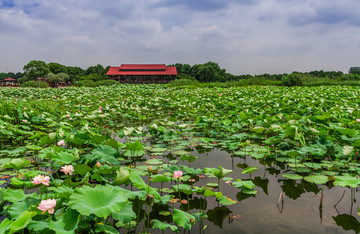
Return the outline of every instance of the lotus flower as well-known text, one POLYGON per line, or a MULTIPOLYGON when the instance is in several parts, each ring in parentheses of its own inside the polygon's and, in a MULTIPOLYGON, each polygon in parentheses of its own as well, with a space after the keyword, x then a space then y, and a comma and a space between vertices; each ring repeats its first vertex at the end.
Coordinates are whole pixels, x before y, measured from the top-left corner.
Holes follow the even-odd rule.
POLYGON ((66 165, 62 167, 61 168, 60 172, 61 171, 65 173, 65 175, 70 174, 71 176, 74 171, 74 167, 71 165, 66 165))
POLYGON ((360 119, 356 119, 357 122, 360 122, 360 119))
POLYGON ((183 175, 182 171, 174 171, 174 178, 179 178, 183 175))
POLYGON ((39 176, 35 176, 33 179, 32 183, 36 185, 39 184, 43 184, 47 186, 49 186, 50 181, 50 177, 45 175, 37 175, 39 176))
POLYGON ((49 199, 45 200, 42 200, 38 207, 37 208, 43 212, 40 214, 44 214, 46 211, 50 214, 53 214, 54 213, 54 209, 56 205, 56 200, 54 199, 49 199))
POLYGON ((65 141, 64 140, 60 140, 57 144, 59 146, 65 145, 65 141))
POLYGON ((101 165, 100 162, 97 162, 95 165, 95 167, 99 169, 100 167, 101 169, 101 165))

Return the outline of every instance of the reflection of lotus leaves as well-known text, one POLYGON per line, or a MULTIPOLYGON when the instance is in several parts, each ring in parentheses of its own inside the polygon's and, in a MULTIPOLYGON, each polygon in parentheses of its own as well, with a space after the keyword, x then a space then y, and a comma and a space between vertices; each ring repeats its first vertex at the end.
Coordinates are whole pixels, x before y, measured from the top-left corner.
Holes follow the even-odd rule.
POLYGON ((360 231, 360 224, 358 220, 353 216, 346 214, 340 214, 333 218, 337 225, 342 227, 345 230, 352 230, 359 234, 360 231))
POLYGON ((223 206, 219 207, 215 207, 213 210, 209 210, 207 213, 208 217, 208 220, 214 223, 214 225, 218 226, 221 228, 224 221, 228 216, 231 212, 232 213, 227 207, 223 206))

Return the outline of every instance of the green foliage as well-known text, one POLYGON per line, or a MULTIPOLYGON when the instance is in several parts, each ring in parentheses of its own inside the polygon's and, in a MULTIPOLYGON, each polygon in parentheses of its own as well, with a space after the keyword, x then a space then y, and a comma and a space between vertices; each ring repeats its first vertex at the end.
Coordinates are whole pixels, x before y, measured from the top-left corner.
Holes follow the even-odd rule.
POLYGON ((197 87, 200 83, 200 82, 193 78, 191 79, 186 78, 184 79, 176 79, 169 83, 168 86, 171 87, 175 87, 190 86, 197 87))
POLYGON ((296 86, 300 86, 304 83, 303 82, 299 73, 295 73, 294 71, 294 73, 287 75, 282 78, 282 82, 284 86, 289 86, 287 87, 296 86))
POLYGON ((48 62, 48 67, 51 73, 55 74, 62 73, 67 73, 67 67, 58 63, 50 62, 49 64, 48 62))
POLYGON ((78 81, 76 85, 80 87, 95 87, 97 86, 95 82, 91 80, 82 80, 78 81))
POLYGON ((217 63, 213 62, 208 62, 204 64, 203 64, 198 68, 196 76, 196 79, 200 81, 201 82, 220 82, 225 81, 227 76, 226 73, 225 69, 221 69, 219 65, 217 63))
POLYGON ((70 78, 68 74, 61 72, 63 73, 58 73, 56 74, 52 73, 48 73, 45 77, 47 80, 53 83, 58 83, 67 81, 70 78))
POLYGON ((350 67, 349 72, 349 74, 359 74, 360 76, 360 67, 358 66, 353 66, 355 67, 350 67))
POLYGON ((33 60, 31 61, 23 67, 24 73, 24 74, 27 78, 31 80, 35 80, 37 78, 42 78, 47 74, 50 72, 48 65, 45 62, 37 60, 33 60))
POLYGON ((74 193, 70 196, 69 205, 72 209, 77 210, 80 214, 85 215, 95 214, 96 216, 106 218, 112 213, 121 211, 124 208, 127 201, 127 197, 123 194, 116 190, 111 187, 108 187, 99 185, 94 188, 86 186, 79 188, 75 189, 74 193))
POLYGON ((114 80, 101 80, 96 82, 96 86, 106 86, 119 85, 120 83, 118 81, 114 80))
POLYGON ((103 65, 98 64, 97 65, 88 67, 85 73, 87 75, 93 74, 106 75, 107 71, 107 69, 102 66, 103 65))
POLYGON ((27 81, 21 84, 20 87, 26 87, 41 88, 49 88, 50 86, 47 82, 41 81, 35 81, 31 80, 33 81, 27 81))

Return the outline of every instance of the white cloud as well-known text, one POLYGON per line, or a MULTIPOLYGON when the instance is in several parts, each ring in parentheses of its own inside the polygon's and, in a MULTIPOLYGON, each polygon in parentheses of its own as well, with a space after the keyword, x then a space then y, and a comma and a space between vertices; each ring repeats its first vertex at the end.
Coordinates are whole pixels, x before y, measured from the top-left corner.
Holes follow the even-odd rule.
POLYGON ((0 71, 20 71, 25 64, 34 58, 49 62, 57 62, 69 65, 86 67, 100 63, 104 65, 118 65, 122 63, 174 63, 178 62, 193 64, 215 61, 232 73, 237 74, 281 73, 295 70, 304 71, 319 69, 347 71, 350 66, 358 65, 358 57, 360 33, 358 29, 360 20, 357 12, 360 2, 353 0, 325 1, 269 0, 247 1, 226 1, 202 0, 200 4, 190 1, 176 1, 176 5, 170 5, 168 1, 161 0, 135 1, 129 0, 109 1, 100 1, 72 0, 54 1, 16 0, 14 6, 0 8, 0 49, 6 56, 0 57, 0 71))

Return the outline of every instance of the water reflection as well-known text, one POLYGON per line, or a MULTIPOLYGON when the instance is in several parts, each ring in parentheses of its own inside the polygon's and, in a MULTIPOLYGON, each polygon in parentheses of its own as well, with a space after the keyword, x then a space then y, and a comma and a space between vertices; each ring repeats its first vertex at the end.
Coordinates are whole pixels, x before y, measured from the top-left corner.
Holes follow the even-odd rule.
MULTIPOLYGON (((208 233, 217 233, 221 232, 228 233, 306 233, 342 233, 349 230, 357 232, 356 233, 360 232, 359 216, 355 213, 358 205, 355 199, 356 190, 351 196, 351 189, 347 188, 318 185, 301 180, 290 180, 282 177, 281 174, 286 173, 286 169, 283 165, 271 160, 254 160, 248 157, 232 157, 227 153, 219 150, 215 150, 202 154, 193 154, 200 158, 192 163, 192 167, 196 168, 213 167, 220 165, 225 168, 232 168, 234 172, 228 176, 244 180, 252 180, 256 187, 258 194, 254 195, 242 193, 240 190, 225 184, 222 180, 220 183, 221 193, 239 201, 234 205, 224 207, 219 205, 216 201, 209 200, 207 216, 212 215, 203 223, 209 227, 203 232, 208 233), (259 169, 250 175, 240 173, 244 168, 252 166, 260 167, 259 169), (239 217, 228 222, 232 216, 239 217), (345 190, 345 196, 338 202, 344 192, 345 190)), ((196 185, 205 184, 209 182, 215 182, 213 178, 207 178, 199 181, 196 185)))

